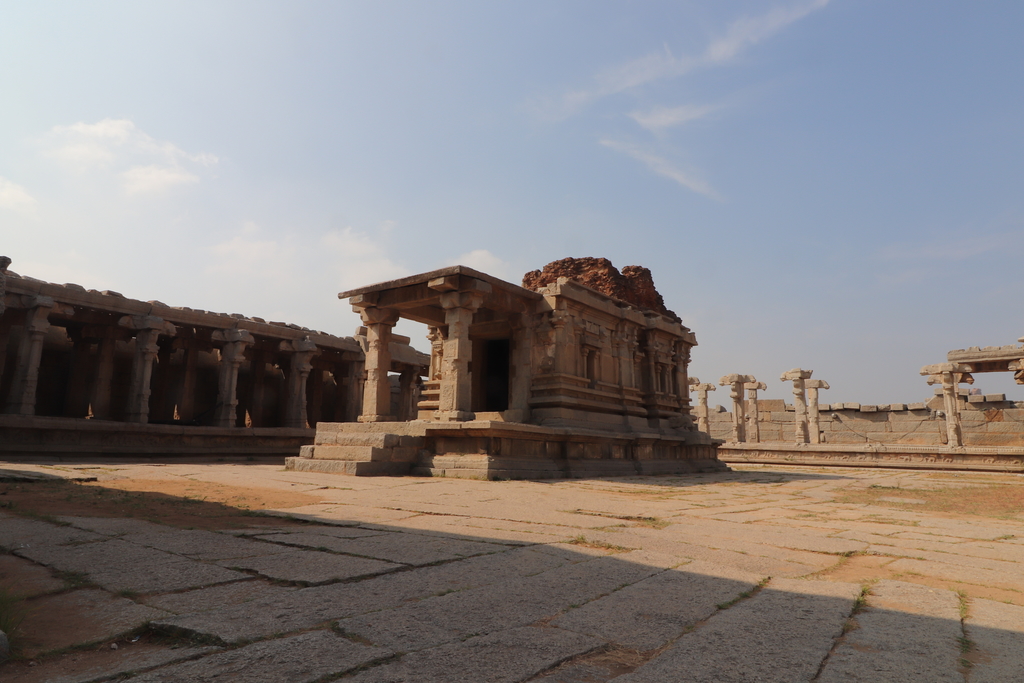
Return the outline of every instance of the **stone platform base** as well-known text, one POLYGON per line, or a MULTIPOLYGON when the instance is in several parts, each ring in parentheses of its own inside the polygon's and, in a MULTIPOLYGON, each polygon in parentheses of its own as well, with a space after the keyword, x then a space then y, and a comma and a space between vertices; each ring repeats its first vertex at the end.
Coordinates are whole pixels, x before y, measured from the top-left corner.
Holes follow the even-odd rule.
POLYGON ((696 432, 683 435, 655 432, 607 432, 557 428, 493 421, 474 421, 449 423, 425 422, 391 423, 319 423, 314 443, 301 449, 300 456, 286 459, 286 467, 293 470, 358 475, 408 475, 459 477, 486 479, 537 479, 603 477, 723 471, 729 469, 716 457, 716 444, 693 442, 707 437, 696 432))
POLYGON ((892 445, 878 446, 827 444, 751 443, 727 443, 719 446, 718 455, 723 462, 736 464, 747 463, 791 465, 821 465, 834 466, 993 471, 1006 472, 1024 472, 1024 447, 992 447, 972 446, 953 448, 942 446, 914 445, 892 445))
POLYGON ((314 429, 274 428, 227 428, 129 423, 71 418, 31 416, 0 415, 0 460, 17 461, 83 461, 128 460, 142 462, 173 462, 228 459, 279 459, 296 454, 303 445, 313 442, 314 429))

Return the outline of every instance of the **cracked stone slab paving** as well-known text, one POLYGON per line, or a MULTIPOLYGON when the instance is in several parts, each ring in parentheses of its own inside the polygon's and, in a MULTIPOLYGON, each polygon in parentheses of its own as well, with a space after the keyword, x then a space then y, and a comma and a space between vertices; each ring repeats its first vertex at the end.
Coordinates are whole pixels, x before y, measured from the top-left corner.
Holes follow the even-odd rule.
POLYGON ((746 683, 751 681, 787 683, 812 680, 851 612, 861 589, 859 585, 835 582, 780 579, 771 582, 754 596, 714 615, 700 628, 681 637, 663 653, 632 673, 615 679, 619 683, 683 683, 687 682, 746 683))
POLYGON ((263 556, 242 558, 219 561, 222 565, 236 569, 247 569, 271 579, 315 585, 384 573, 399 569, 402 565, 371 559, 318 551, 289 549, 285 552, 263 556))
POLYGON ((962 635, 959 599, 955 593, 897 581, 883 580, 872 587, 867 599, 867 608, 855 616, 857 628, 847 633, 825 665, 820 678, 821 683, 839 683, 852 680, 882 683, 894 681, 924 681, 938 683, 963 683, 963 677, 957 669, 961 652, 960 639, 962 635))
POLYGON ((311 683, 327 676, 338 675, 374 661, 390 657, 393 653, 383 649, 351 642, 330 631, 318 630, 290 637, 258 642, 244 647, 165 667, 130 679, 134 683, 220 683, 224 681, 244 681, 248 683, 311 683))
POLYGON ((460 642, 405 655, 395 662, 370 669, 346 680, 352 683, 421 683, 427 681, 452 681, 480 683, 511 683, 522 681, 570 657, 590 651, 603 645, 602 640, 554 628, 524 627, 497 631, 460 642))
MULTIPOLYGON (((272 465, 114 465, 97 482, 187 480, 190 491, 206 482, 258 491, 302 491, 301 508, 277 508, 269 514, 301 518, 293 523, 241 518, 232 528, 196 530, 130 518, 103 517, 0 514, 0 577, 15 573, 23 582, 26 603, 54 616, 91 613, 96 622, 45 647, 82 646, 65 656, 41 651, 37 668, 18 661, 0 665, 0 680, 29 683, 125 679, 136 681, 357 681, 361 683, 544 681, 548 683, 789 681, 964 681, 979 683, 1024 680, 1024 518, 955 517, 918 505, 836 503, 850 492, 878 485, 927 488, 935 473, 887 473, 839 468, 755 467, 722 474, 542 482, 496 482, 404 477, 363 479, 313 473, 287 473, 272 465), (108 638, 143 633, 141 642, 111 652, 108 638), (61 667, 82 656, 77 674, 61 667)), ((997 480, 1019 485, 1020 477, 993 474, 997 480)))

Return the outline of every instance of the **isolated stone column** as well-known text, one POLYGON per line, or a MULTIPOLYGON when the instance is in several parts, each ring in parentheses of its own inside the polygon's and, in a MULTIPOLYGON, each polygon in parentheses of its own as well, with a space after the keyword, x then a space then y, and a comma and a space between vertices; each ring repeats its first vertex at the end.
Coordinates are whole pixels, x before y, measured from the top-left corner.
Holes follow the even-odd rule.
POLYGON ((393 328, 399 318, 399 314, 391 309, 371 307, 356 307, 352 309, 359 313, 367 331, 364 367, 366 375, 363 391, 363 404, 359 422, 371 422, 396 421, 396 417, 390 414, 391 408, 391 392, 388 376, 391 366, 390 344, 393 328))
POLYGON ((749 382, 744 384, 747 394, 747 398, 750 404, 750 410, 746 417, 748 429, 746 435, 749 442, 760 443, 759 421, 758 390, 766 390, 766 385, 762 382, 749 382))
POLYGON ((819 414, 819 397, 818 393, 819 389, 830 389, 828 383, 823 380, 818 380, 810 379, 805 381, 805 387, 808 393, 808 406, 810 443, 815 444, 819 444, 821 436, 819 414))
POLYGON ((23 303, 27 309, 23 333, 17 355, 17 359, 6 412, 13 414, 34 415, 37 395, 39 366, 41 359, 44 338, 50 326, 48 319, 56 304, 52 298, 41 296, 32 297, 24 296, 23 303))
POLYGON ((784 373, 780 377, 781 381, 793 381, 793 388, 795 415, 795 444, 805 444, 809 442, 807 408, 805 390, 805 381, 811 378, 812 371, 796 368, 784 373))
POLYGON ((708 391, 714 391, 717 389, 715 385, 710 383, 701 383, 699 378, 691 376, 688 380, 691 390, 698 392, 698 406, 697 410, 698 422, 698 429, 703 432, 710 433, 708 395, 708 391))
POLYGON ((744 384, 756 382, 755 378, 751 375, 731 374, 720 378, 719 386, 730 386, 730 397, 733 403, 733 411, 732 415, 733 423, 733 442, 745 442, 745 408, 743 398, 744 384))
POLYGON ((960 403, 957 395, 959 383, 973 384, 974 380, 970 373, 972 369, 969 365, 960 363, 941 363, 925 366, 921 369, 920 374, 929 376, 928 385, 941 384, 944 402, 947 436, 947 444, 952 447, 958 447, 963 446, 963 441, 960 414, 960 403))
POLYGON ((448 330, 444 344, 439 404, 438 419, 442 421, 464 421, 473 419, 472 404, 472 383, 469 368, 469 364, 472 357, 472 345, 469 335, 469 330, 475 311, 482 305, 484 293, 476 291, 468 292, 445 292, 440 295, 440 303, 445 312, 445 318, 448 330))
POLYGON ((306 428, 306 389, 308 377, 312 369, 312 358, 319 353, 316 344, 307 337, 301 340, 284 341, 280 343, 279 350, 290 354, 286 383, 285 410, 285 427, 300 428, 306 428))
POLYGON ((130 378, 128 404, 126 421, 144 424, 148 421, 153 363, 159 351, 158 339, 160 335, 174 336, 176 329, 174 325, 154 316, 124 316, 119 321, 119 326, 135 331, 135 349, 130 378))
POLYGON ((238 397, 237 390, 239 368, 243 361, 246 348, 256 341, 248 331, 234 329, 227 330, 214 330, 211 341, 223 343, 219 350, 220 358, 218 369, 218 395, 215 413, 214 424, 219 427, 234 427, 237 422, 238 397))

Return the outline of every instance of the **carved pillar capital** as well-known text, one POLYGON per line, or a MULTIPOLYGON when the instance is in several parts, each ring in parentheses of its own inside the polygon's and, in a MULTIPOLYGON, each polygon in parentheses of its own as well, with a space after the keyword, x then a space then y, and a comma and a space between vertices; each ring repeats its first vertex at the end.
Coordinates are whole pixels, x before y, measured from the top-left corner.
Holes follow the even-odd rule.
POLYGON ((355 307, 354 305, 353 310, 359 314, 362 321, 366 326, 375 325, 381 325, 394 326, 399 319, 399 312, 393 309, 372 307, 355 307))
POLYGON ((441 307, 447 311, 453 309, 465 309, 474 312, 481 307, 486 296, 486 293, 479 291, 453 291, 451 292, 444 292, 439 295, 439 302, 441 307))

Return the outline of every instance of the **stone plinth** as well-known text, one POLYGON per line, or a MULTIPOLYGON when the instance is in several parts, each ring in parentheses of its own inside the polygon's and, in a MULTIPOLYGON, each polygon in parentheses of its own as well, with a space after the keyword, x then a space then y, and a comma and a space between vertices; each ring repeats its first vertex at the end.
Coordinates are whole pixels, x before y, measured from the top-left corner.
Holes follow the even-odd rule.
POLYGON ((489 479, 534 479, 612 476, 632 476, 640 474, 677 474, 727 470, 715 455, 716 445, 695 443, 693 438, 651 431, 610 433, 606 431, 559 428, 486 420, 465 422, 351 423, 322 423, 318 424, 314 445, 302 447, 301 456, 286 459, 286 469, 358 475, 404 474, 489 479))

